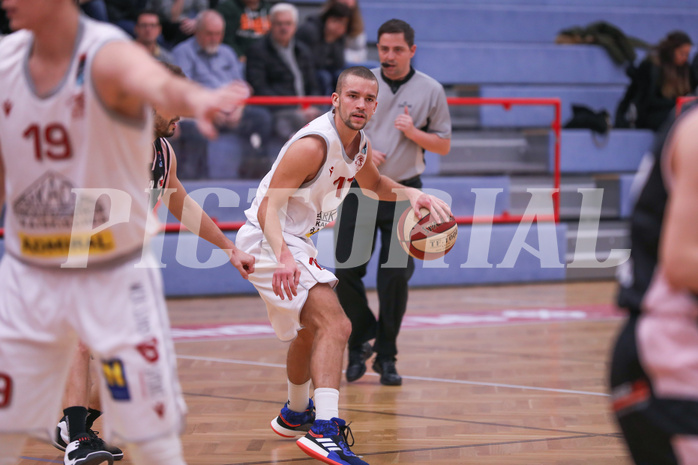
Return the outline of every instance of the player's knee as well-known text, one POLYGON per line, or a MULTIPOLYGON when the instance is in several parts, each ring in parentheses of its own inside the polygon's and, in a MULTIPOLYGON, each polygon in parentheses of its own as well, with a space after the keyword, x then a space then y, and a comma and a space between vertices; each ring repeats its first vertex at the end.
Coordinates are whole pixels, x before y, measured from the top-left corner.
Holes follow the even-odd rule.
POLYGON ((346 344, 351 334, 352 329, 352 325, 350 320, 343 314, 337 316, 334 326, 335 326, 334 332, 338 338, 342 340, 346 344))
POLYGON ((138 465, 186 465, 183 456, 180 438, 173 433, 168 436, 140 443, 133 443, 129 444, 128 449, 134 463, 138 465))

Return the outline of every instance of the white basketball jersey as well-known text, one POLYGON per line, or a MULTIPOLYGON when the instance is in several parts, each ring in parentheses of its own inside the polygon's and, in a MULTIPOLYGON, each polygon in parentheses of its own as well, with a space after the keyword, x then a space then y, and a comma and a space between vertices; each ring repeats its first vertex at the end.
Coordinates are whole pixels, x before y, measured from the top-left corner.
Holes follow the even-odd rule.
POLYGON ((327 155, 324 163, 314 179, 303 184, 289 200, 282 222, 282 228, 285 234, 307 239, 336 219, 338 207, 348 192, 355 175, 365 163, 367 155, 367 140, 362 129, 360 133, 359 152, 353 157, 347 156, 334 123, 333 111, 330 111, 314 120, 296 133, 282 148, 271 170, 262 180, 252 205, 245 213, 250 223, 259 228, 257 214, 260 203, 267 193, 271 180, 280 162, 290 146, 299 139, 312 135, 322 136, 327 146, 327 155))
POLYGON ((131 40, 117 27, 81 17, 73 58, 64 79, 48 96, 38 96, 28 72, 28 61, 33 42, 33 34, 27 31, 19 31, 4 38, 0 50, 0 146, 5 169, 6 206, 5 245, 7 252, 25 262, 48 266, 57 266, 65 263, 71 248, 71 260, 80 255, 84 261, 89 254, 89 263, 106 262, 139 250, 157 226, 157 221, 147 221, 151 214, 146 191, 150 177, 149 166, 152 159, 152 109, 146 108, 142 119, 136 122, 109 111, 99 99, 93 86, 91 71, 93 59, 98 50, 110 40, 131 40))

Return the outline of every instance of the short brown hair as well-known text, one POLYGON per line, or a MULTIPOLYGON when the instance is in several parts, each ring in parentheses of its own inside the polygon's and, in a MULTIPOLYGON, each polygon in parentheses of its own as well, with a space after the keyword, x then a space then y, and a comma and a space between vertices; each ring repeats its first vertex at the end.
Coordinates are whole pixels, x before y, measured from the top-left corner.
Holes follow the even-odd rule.
POLYGON ((350 75, 373 81, 378 85, 377 77, 368 68, 361 66, 355 66, 346 69, 340 74, 337 80, 337 84, 335 90, 336 94, 340 94, 345 80, 350 75))

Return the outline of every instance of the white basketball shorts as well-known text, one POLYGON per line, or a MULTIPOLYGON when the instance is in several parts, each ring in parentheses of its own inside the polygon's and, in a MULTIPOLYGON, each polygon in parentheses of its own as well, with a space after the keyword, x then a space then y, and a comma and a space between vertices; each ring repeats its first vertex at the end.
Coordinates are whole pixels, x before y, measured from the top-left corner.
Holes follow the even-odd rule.
POLYGON ((138 268, 134 266, 140 259, 106 268, 71 270, 29 266, 5 254, 0 265, 0 433, 24 433, 47 439, 51 437, 59 418, 66 377, 79 338, 89 347, 101 366, 100 389, 104 423, 104 435, 108 440, 118 439, 128 442, 139 442, 181 431, 185 407, 176 373, 176 363, 164 298, 160 272, 153 257, 146 257, 138 268))
POLYGON ((264 237, 262 230, 250 224, 246 223, 238 232, 236 238, 236 247, 245 252, 255 256, 255 272, 249 275, 249 281, 255 286, 266 305, 269 319, 278 338, 282 341, 289 341, 294 339, 301 328, 300 319, 300 313, 307 299, 309 290, 318 283, 326 283, 333 287, 337 285, 337 278, 333 273, 321 267, 316 261, 317 251, 312 243, 307 242, 300 238, 285 236, 286 242, 296 262, 301 273, 296 295, 290 301, 286 295, 283 300, 273 292, 272 283, 273 274, 277 267, 278 263, 268 243, 264 237))

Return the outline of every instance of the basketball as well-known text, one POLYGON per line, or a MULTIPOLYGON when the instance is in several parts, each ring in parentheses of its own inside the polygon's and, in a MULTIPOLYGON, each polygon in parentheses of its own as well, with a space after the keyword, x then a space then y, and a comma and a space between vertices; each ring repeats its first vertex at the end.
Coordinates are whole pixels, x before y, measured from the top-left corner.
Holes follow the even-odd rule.
POLYGON ((410 207, 401 215, 398 225, 397 233, 399 242, 402 247, 410 256, 422 260, 433 260, 443 256, 451 250, 456 242, 458 231, 456 220, 452 216, 445 222, 439 223, 432 219, 429 210, 421 208, 422 219, 418 220, 413 209, 410 207))

